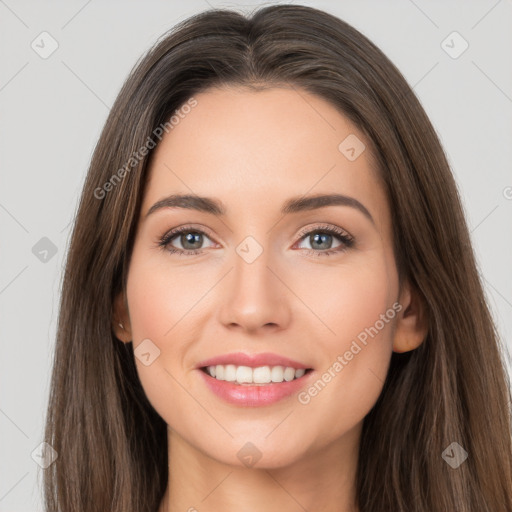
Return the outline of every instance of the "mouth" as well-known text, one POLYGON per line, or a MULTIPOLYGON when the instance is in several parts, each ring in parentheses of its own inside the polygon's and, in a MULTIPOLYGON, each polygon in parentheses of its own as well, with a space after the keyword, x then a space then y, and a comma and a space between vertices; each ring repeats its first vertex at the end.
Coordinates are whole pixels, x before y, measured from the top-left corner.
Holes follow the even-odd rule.
POLYGON ((309 384, 316 374, 313 368, 296 360, 274 353, 252 353, 237 352, 217 356, 200 362, 196 367, 206 387, 215 395, 222 400, 230 404, 242 407, 252 407, 267 406, 292 397, 309 384))
POLYGON ((254 367, 230 364, 218 364, 201 367, 200 370, 216 380, 223 381, 242 386, 265 386, 298 380, 311 372, 313 368, 295 368, 291 366, 285 366, 279 365, 271 366, 267 365, 254 367))

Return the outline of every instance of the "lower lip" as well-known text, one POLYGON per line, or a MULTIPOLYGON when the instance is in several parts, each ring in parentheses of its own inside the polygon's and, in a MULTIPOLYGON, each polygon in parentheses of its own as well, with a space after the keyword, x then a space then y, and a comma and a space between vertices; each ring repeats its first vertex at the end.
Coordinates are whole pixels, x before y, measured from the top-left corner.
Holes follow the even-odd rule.
POLYGON ((261 385, 235 384, 232 382, 217 380, 209 375, 203 370, 199 369, 200 373, 211 391, 226 402, 240 406, 251 407, 270 405, 299 392, 304 385, 313 371, 308 371, 305 375, 293 381, 261 385))

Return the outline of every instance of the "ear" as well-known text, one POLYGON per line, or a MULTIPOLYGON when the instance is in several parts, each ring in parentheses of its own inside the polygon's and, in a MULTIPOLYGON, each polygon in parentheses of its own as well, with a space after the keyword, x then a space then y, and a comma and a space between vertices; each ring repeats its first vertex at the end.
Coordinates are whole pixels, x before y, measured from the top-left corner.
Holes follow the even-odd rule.
POLYGON ((397 315, 396 326, 394 336, 393 351, 400 353, 413 350, 420 346, 426 338, 428 331, 428 320, 424 303, 418 291, 411 286, 409 282, 405 282, 402 287, 398 303, 403 307, 397 315))
POLYGON ((113 309, 113 315, 112 324, 115 335, 121 342, 131 342, 132 338, 131 327, 128 308, 125 296, 123 292, 120 292, 114 300, 113 309))

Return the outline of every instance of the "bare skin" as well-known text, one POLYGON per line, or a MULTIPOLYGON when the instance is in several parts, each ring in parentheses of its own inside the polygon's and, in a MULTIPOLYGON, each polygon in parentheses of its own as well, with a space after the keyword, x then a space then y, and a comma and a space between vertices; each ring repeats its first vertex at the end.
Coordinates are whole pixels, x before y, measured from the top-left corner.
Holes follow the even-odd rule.
POLYGON ((212 511, 355 512, 355 479, 362 421, 380 395, 392 353, 416 349, 427 334, 423 307, 407 281, 400 290, 393 249, 390 208, 372 162, 369 146, 363 135, 327 101, 299 89, 277 88, 256 92, 245 89, 212 89, 195 96, 198 105, 167 134, 156 149, 143 201, 127 283, 127 296, 116 297, 114 327, 120 341, 133 341, 135 347, 148 338, 161 352, 148 367, 135 358, 139 377, 150 402, 168 425, 169 483, 158 512, 212 511), (312 368, 300 401, 296 394, 262 407, 243 407, 226 402, 207 387, 196 366, 204 359, 232 352, 258 353, 271 352, 294 359, 312 368), (372 219, 351 205, 334 205, 282 215, 280 208, 290 198, 334 193, 354 198, 366 208, 372 219), (171 194, 190 194, 218 199, 227 210, 224 216, 178 207, 161 208, 146 216, 152 205, 171 194), (196 255, 184 236, 176 235, 165 249, 157 242, 173 228, 186 225, 191 233, 203 232, 196 255), (382 328, 336 372, 332 365, 349 351, 364 329, 382 324, 382 328), (349 135, 354 133, 367 147, 353 162, 337 146, 349 135), (263 251, 249 264, 235 249, 250 235, 263 251), (261 458, 249 468, 237 454, 248 442, 255 446, 261 458), (331 378, 319 392, 307 391, 330 368, 331 378), (324 228, 334 227, 354 239, 351 246, 324 228), (324 244, 305 233, 324 232, 324 244), (169 248, 188 252, 184 254, 170 253, 169 248), (386 314, 386 322, 375 323, 386 314))

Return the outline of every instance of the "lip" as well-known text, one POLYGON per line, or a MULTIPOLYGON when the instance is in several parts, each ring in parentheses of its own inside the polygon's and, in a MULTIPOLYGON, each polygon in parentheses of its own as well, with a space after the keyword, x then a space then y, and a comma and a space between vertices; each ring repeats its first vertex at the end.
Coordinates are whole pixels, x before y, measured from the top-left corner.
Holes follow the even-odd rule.
POLYGON ((213 393, 223 400, 231 404, 243 407, 257 407, 270 405, 298 393, 302 388, 306 386, 315 372, 311 367, 286 357, 271 353, 248 354, 239 352, 215 357, 205 360, 198 364, 196 368, 207 386, 213 393), (218 364, 224 365, 231 364, 238 366, 246 366, 254 368, 264 366, 281 366, 309 370, 301 377, 288 382, 251 385, 247 384, 236 384, 232 382, 218 380, 208 374, 203 368, 210 366, 214 366, 218 364))
POLYGON ((278 366, 291 367, 297 369, 307 369, 311 367, 289 358, 272 353, 247 354, 247 353, 238 352, 217 356, 200 362, 196 367, 198 369, 209 366, 232 364, 238 366, 246 366, 254 368, 264 366, 278 366))
POLYGON ((243 407, 257 407, 270 405, 298 393, 300 389, 306 386, 312 375, 316 372, 311 371, 307 372, 301 377, 288 382, 253 385, 243 384, 235 384, 232 382, 218 380, 212 377, 203 370, 197 369, 199 373, 204 380, 209 389, 216 395, 228 403, 243 407))

